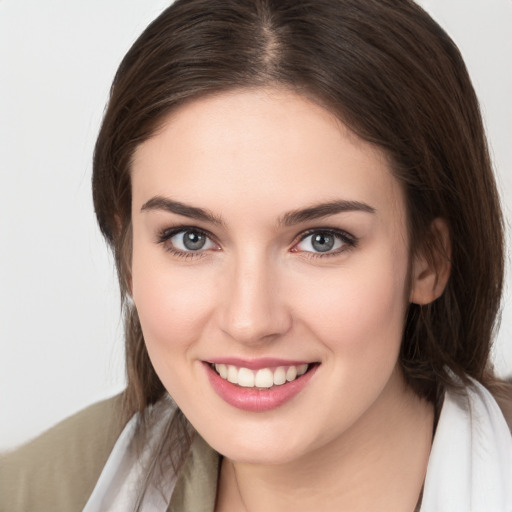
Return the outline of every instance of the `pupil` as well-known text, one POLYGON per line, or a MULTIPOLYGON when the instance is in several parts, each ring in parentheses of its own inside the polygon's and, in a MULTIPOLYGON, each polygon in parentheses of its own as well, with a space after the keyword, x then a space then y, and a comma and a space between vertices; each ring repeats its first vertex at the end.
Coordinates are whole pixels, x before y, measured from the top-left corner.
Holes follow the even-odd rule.
POLYGON ((319 252, 325 252, 331 250, 334 245, 334 237, 328 234, 315 234, 312 239, 312 244, 315 250, 319 252))
POLYGON ((183 243, 186 248, 190 250, 198 250, 202 248, 205 244, 206 238, 203 234, 192 231, 189 231, 183 234, 183 243))

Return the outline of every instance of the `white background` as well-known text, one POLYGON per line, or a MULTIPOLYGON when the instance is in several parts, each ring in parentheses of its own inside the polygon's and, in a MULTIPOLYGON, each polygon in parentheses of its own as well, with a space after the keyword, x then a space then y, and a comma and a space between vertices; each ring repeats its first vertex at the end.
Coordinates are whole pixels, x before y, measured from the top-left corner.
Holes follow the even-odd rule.
MULTIPOLYGON (((91 154, 111 80, 120 60, 140 32, 169 2, 161 0, 0 0, 0 450, 13 447, 86 405, 122 390, 124 381, 122 330, 113 262, 95 224, 90 191, 91 154)), ((422 0, 422 4, 457 42, 464 56, 481 101, 508 223, 512 218, 512 2, 508 0, 422 0)), ((494 356, 499 375, 512 375, 512 307, 507 293, 502 326, 494 356)))

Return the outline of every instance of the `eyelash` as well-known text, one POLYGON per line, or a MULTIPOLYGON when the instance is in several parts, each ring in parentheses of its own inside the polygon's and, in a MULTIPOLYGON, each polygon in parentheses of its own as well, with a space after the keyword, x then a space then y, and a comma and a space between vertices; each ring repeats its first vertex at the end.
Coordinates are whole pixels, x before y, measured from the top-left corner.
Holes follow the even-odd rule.
MULTIPOLYGON (((301 253, 308 258, 326 258, 336 256, 356 247, 358 243, 358 239, 345 231, 337 229, 327 228, 313 228, 302 233, 297 236, 292 245, 291 252, 301 253), (333 251, 329 250, 324 252, 304 251, 294 250, 298 245, 309 237, 316 234, 326 235, 334 237, 337 240, 342 242, 343 246, 333 251)), ((208 231, 192 226, 178 226, 173 228, 163 230, 159 232, 157 239, 157 243, 162 244, 166 250, 174 256, 184 259, 199 258, 206 256, 208 250, 188 251, 184 251, 176 248, 169 242, 175 236, 181 233, 192 232, 204 236, 213 243, 216 244, 215 239, 208 231)))

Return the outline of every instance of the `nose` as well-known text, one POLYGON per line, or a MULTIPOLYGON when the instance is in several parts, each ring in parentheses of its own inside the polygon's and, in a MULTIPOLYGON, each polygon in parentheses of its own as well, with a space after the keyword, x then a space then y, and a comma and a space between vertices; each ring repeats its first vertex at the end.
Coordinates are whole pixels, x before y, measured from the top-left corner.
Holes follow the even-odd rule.
POLYGON ((237 342, 245 344, 262 344, 274 340, 288 332, 292 324, 292 316, 287 304, 286 297, 282 296, 280 284, 281 280, 278 271, 273 264, 263 257, 256 257, 243 257, 232 267, 228 278, 225 283, 224 295, 220 315, 220 326, 222 331, 237 342))

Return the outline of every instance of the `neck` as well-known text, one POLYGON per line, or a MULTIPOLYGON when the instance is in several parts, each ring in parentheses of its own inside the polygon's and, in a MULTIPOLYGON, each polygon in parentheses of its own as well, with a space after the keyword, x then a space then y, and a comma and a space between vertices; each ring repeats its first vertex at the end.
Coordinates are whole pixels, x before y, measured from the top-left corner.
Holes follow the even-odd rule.
POLYGON ((396 383, 391 383, 371 408, 350 429, 334 440, 318 449, 290 462, 273 465, 255 465, 223 459, 221 470, 216 508, 217 512, 240 511, 252 512, 262 510, 270 512, 292 509, 297 512, 316 510, 384 511, 413 512, 422 488, 431 447, 434 416, 433 406, 414 395, 403 383, 400 376, 396 383), (396 390, 400 389, 400 400, 396 399, 396 390))

